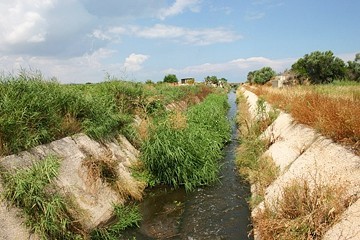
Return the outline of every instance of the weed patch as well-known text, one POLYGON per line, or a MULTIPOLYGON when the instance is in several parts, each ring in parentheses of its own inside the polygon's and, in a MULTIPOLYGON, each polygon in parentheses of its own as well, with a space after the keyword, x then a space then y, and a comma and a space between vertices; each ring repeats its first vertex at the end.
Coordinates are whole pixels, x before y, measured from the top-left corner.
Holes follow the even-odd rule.
POLYGON ((254 186, 253 188, 255 191, 252 195, 250 202, 251 207, 255 207, 260 202, 261 202, 265 193, 265 189, 276 179, 279 173, 279 169, 270 157, 262 157, 263 153, 268 149, 270 142, 267 140, 261 139, 260 136, 265 129, 276 119, 278 113, 274 112, 267 113, 264 100, 260 99, 257 103, 257 111, 258 115, 255 119, 251 119, 248 109, 246 100, 242 94, 240 93, 237 98, 239 110, 237 120, 240 132, 240 144, 237 150, 236 159, 237 165, 239 169, 239 173, 246 178, 248 182, 254 186))
POLYGON ((344 197, 344 188, 336 185, 331 185, 317 184, 314 188, 310 188, 309 184, 304 180, 294 180, 292 183, 285 187, 279 200, 272 204, 266 203, 264 208, 257 212, 253 219, 255 227, 262 239, 302 239, 306 240, 311 239, 321 239, 325 232, 338 220, 339 216, 348 206, 349 202, 344 197))
POLYGON ((176 87, 163 84, 151 86, 133 82, 123 81, 108 76, 107 81, 96 84, 78 84, 62 85, 54 81, 45 80, 40 72, 31 72, 23 70, 17 75, 0 75, 0 155, 6 155, 15 153, 77 133, 82 132, 97 140, 113 138, 119 133, 123 134, 131 141, 138 142, 131 125, 135 114, 148 116, 158 115, 165 110, 165 105, 174 101, 185 100, 191 104, 197 99, 202 99, 212 91, 204 86, 186 86, 176 87))
POLYGON ((91 234, 91 239, 96 240, 113 240, 117 239, 121 236, 121 232, 127 228, 132 227, 138 226, 139 221, 141 220, 141 216, 138 207, 134 205, 115 205, 114 207, 114 211, 116 218, 116 223, 110 226, 96 229, 91 234))
POLYGON ((20 208, 24 214, 26 219, 26 224, 43 239, 75 239, 80 238, 80 234, 76 234, 79 229, 77 225, 76 220, 71 218, 67 204, 63 197, 54 191, 51 190, 51 184, 54 178, 57 176, 59 167, 60 166, 59 161, 55 157, 49 156, 40 162, 36 163, 29 169, 21 170, 14 174, 2 173, 5 187, 3 194, 6 199, 15 206, 20 208))

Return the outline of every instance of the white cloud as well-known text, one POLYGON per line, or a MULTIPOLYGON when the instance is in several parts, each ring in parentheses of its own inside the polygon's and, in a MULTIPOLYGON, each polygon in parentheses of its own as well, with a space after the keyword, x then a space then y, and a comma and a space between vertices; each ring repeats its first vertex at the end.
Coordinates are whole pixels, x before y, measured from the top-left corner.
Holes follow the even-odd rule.
POLYGON ((125 70, 132 71, 139 71, 142 67, 142 63, 144 63, 149 57, 148 55, 138 54, 133 53, 129 55, 125 60, 124 66, 125 70))
POLYGON ((46 12, 53 8, 57 1, 58 0, 34 0, 36 1, 28 0, 2 0, 0 4, 0 50, 8 47, 9 46, 23 42, 34 43, 46 41, 46 37, 48 28, 48 24, 45 17, 46 12))
POLYGON ((61 83, 75 83, 94 82, 98 82, 102 80, 106 71, 115 74, 118 72, 122 71, 123 65, 121 62, 110 65, 104 64, 103 60, 107 59, 113 56, 117 51, 110 49, 101 48, 92 53, 87 53, 81 56, 62 59, 56 58, 54 57, 38 56, 37 57, 26 55, 19 56, 19 55, 4 56, 0 57, 0 65, 9 72, 16 73, 19 69, 23 68, 27 69, 28 68, 39 70, 47 77, 56 77, 61 83))
POLYGON ((262 18, 266 15, 265 12, 255 11, 251 12, 247 12, 245 16, 245 19, 249 21, 253 20, 257 20, 262 18))
POLYGON ((177 15, 183 12, 184 10, 189 9, 193 12, 199 12, 200 10, 200 4, 201 0, 176 0, 173 4, 173 5, 167 8, 164 8, 160 9, 158 17, 163 20, 168 17, 171 16, 177 15))
POLYGON ((174 39, 182 43, 196 45, 208 45, 216 43, 232 42, 241 38, 241 36, 237 35, 232 31, 221 28, 194 29, 180 27, 169 25, 157 24, 152 27, 148 28, 136 29, 135 35, 146 38, 154 39, 161 38, 165 38, 174 39))
POLYGON ((243 37, 230 30, 223 28, 215 28, 195 29, 185 28, 171 25, 157 24, 151 27, 141 27, 137 26, 123 27, 113 27, 108 29, 104 31, 98 29, 93 32, 92 36, 99 39, 104 40, 110 40, 114 41, 118 39, 123 35, 132 35, 143 38, 150 39, 170 39, 174 40, 179 43, 194 45, 208 45, 218 43, 222 43, 233 42, 243 37))
POLYGON ((167 69, 163 71, 164 74, 171 73, 178 74, 182 74, 187 76, 198 75, 198 74, 205 75, 211 75, 213 74, 235 72, 240 76, 246 76, 248 72, 259 69, 265 66, 268 66, 272 68, 276 71, 282 71, 291 66, 296 60, 291 58, 285 59, 271 59, 263 57, 252 57, 250 58, 241 58, 222 63, 207 63, 199 65, 190 66, 180 69, 167 69))
POLYGON ((91 40, 88 36, 94 24, 94 18, 87 12, 82 4, 80 0, 2 0, 0 3, 0 53, 4 55, 9 54, 19 54, 37 56, 52 56, 56 55, 71 56, 80 56, 91 49, 91 40))

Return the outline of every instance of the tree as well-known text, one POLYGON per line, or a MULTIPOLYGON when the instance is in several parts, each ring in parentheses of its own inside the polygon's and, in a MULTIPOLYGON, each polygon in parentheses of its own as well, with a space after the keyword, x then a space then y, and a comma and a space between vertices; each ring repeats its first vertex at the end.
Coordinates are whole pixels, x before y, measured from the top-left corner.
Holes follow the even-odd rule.
POLYGON ((260 84, 264 84, 269 81, 272 80, 270 79, 276 75, 276 74, 274 70, 270 67, 264 67, 259 70, 253 72, 253 77, 252 81, 255 83, 260 84))
POLYGON ((205 83, 208 84, 217 84, 219 83, 219 79, 215 76, 210 76, 212 77, 208 76, 206 77, 205 78, 205 83))
POLYGON ((307 54, 302 58, 300 58, 297 62, 292 65, 292 70, 296 73, 298 77, 309 78, 310 82, 314 84, 324 83, 328 83, 332 82, 336 79, 340 79, 344 78, 345 74, 345 63, 339 58, 334 56, 331 51, 322 52, 316 51, 309 54, 307 54))
POLYGON ((178 81, 178 80, 175 74, 169 74, 165 76, 163 82, 168 83, 177 83, 178 81))
POLYGON ((350 80, 360 82, 360 53, 357 53, 354 61, 348 61, 346 72, 346 77, 350 80))
POLYGON ((247 82, 252 83, 254 83, 253 79, 254 77, 254 75, 256 71, 250 71, 247 75, 247 82))

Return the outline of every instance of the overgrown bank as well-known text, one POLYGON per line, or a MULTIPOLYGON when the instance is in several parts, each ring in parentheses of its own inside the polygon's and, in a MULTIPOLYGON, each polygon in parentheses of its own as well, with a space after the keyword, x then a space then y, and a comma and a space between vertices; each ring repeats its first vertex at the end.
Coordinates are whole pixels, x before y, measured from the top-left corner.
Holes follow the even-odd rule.
POLYGON ((12 154, 77 133, 82 132, 97 140, 109 139, 120 133, 135 141, 134 131, 131 126, 135 114, 145 116, 159 109, 165 109, 166 105, 174 101, 185 101, 192 105, 197 98, 203 99, 212 90, 201 85, 197 86, 175 87, 164 84, 150 85, 139 83, 124 81, 109 77, 105 82, 94 84, 64 85, 44 79, 40 73, 31 73, 23 71, 16 75, 0 76, 0 156, 12 154))
MULTIPOLYGON (((251 205, 253 209, 252 215, 255 237, 259 239, 345 239, 350 236, 356 238, 357 234, 353 229, 359 228, 356 212, 356 205, 359 182, 358 177, 348 175, 358 174, 357 165, 359 158, 345 149, 324 138, 311 129, 299 124, 295 124, 289 114, 281 113, 269 127, 262 128, 249 144, 247 140, 252 135, 250 129, 260 129, 255 126, 263 126, 264 118, 257 116, 254 112, 246 121, 243 114, 239 117, 242 137, 238 158, 240 173, 245 175, 252 184, 252 194, 251 205), (343 214, 349 211, 353 213, 344 219, 343 214)), ((251 108, 255 109, 256 95, 245 91, 247 102, 252 104, 251 108)), ((247 103, 238 106, 244 108, 247 103)), ((260 104, 262 100, 258 102, 258 109, 260 104)))
POLYGON ((138 152, 121 134, 125 134, 136 146, 142 149, 143 168, 150 172, 154 181, 192 190, 200 185, 209 184, 217 180, 218 162, 223 144, 229 139, 229 125, 226 118, 227 104, 225 92, 208 95, 215 90, 204 86, 176 86, 144 84, 111 80, 100 84, 74 85, 63 85, 42 79, 41 75, 20 75, 16 77, 9 76, 2 79, 0 86, 1 93, 0 100, 1 107, 0 128, 1 152, 0 165, 7 201, 22 210, 29 228, 44 239, 76 239, 80 238, 109 239, 118 237, 126 226, 136 225, 139 220, 139 216, 135 208, 128 208, 123 204, 130 199, 141 199, 144 183, 132 174, 131 168, 139 165, 138 152), (135 116, 148 124, 143 128, 132 123, 135 116), (115 215, 118 221, 109 226, 104 221, 115 215), (182 102, 180 112, 175 105, 168 105, 176 100, 182 102), (29 151, 7 156, 11 153, 17 153, 25 149, 29 151), (162 169, 168 171, 163 175, 157 169, 162 169), (49 144, 37 146, 42 143, 49 144), (84 132, 92 138, 87 137, 84 132))

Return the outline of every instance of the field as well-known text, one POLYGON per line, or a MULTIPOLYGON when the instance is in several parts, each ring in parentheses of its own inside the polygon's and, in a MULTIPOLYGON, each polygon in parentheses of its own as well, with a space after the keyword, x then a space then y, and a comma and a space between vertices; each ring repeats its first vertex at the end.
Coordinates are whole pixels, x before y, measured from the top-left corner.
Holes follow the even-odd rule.
POLYGON ((281 89, 277 89, 265 86, 251 87, 246 87, 251 91, 262 97, 271 104, 291 114, 297 122, 311 126, 323 135, 328 137, 341 144, 346 146, 357 154, 360 155, 360 84, 355 82, 337 82, 327 85, 295 86, 281 89))

